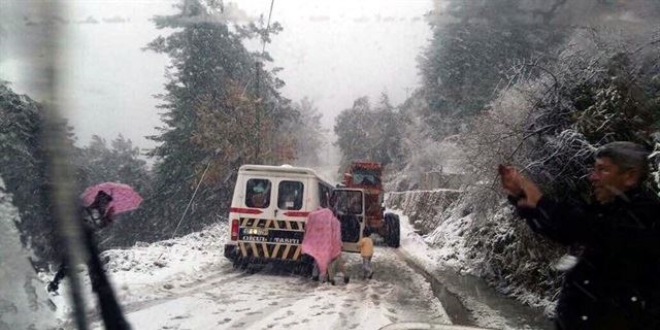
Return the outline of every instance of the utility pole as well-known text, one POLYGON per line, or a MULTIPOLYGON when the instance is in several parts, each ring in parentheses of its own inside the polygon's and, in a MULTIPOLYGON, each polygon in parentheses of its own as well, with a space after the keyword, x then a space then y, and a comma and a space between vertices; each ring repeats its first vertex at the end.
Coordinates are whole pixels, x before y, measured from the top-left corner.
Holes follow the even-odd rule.
POLYGON ((266 43, 266 39, 268 35, 274 4, 274 0, 271 0, 271 4, 266 28, 262 37, 262 42, 263 42, 261 55, 255 63, 256 75, 256 92, 257 96, 255 120, 256 141, 255 146, 255 162, 259 164, 261 163, 261 117, 265 100, 265 96, 262 96, 261 87, 261 70, 263 65, 262 61, 265 53, 266 43))
POLYGON ((256 139, 255 150, 255 154, 254 158, 256 163, 259 164, 261 163, 260 150, 261 139, 260 135, 261 127, 261 111, 262 107, 261 103, 261 91, 260 84, 261 86, 260 77, 260 72, 261 68, 260 61, 255 61, 256 77, 256 86, 257 100, 255 105, 256 109, 255 128, 256 139))

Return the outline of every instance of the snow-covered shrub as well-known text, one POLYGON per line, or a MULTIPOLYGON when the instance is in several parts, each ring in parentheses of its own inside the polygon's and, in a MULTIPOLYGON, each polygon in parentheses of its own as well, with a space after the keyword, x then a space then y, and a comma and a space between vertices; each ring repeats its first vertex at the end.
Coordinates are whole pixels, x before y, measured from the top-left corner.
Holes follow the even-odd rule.
MULTIPOLYGON (((388 178, 387 191, 402 191, 422 189, 426 179, 425 174, 433 173, 449 177, 449 176, 463 173, 461 161, 463 154, 462 148, 457 145, 457 135, 446 137, 439 141, 433 138, 432 130, 422 118, 412 110, 404 113, 403 129, 405 133, 401 142, 402 148, 406 161, 401 171, 391 172, 388 178)), ((445 187, 432 187, 436 188, 447 188, 445 187)))

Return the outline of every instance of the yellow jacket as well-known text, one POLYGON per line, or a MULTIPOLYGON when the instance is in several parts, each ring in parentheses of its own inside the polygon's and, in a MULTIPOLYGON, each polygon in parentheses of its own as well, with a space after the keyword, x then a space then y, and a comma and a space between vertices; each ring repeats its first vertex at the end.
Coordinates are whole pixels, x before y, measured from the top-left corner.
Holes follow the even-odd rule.
POLYGON ((362 257, 372 257, 374 252, 374 245, 373 240, 369 237, 363 237, 358 243, 358 248, 360 249, 360 253, 362 257))

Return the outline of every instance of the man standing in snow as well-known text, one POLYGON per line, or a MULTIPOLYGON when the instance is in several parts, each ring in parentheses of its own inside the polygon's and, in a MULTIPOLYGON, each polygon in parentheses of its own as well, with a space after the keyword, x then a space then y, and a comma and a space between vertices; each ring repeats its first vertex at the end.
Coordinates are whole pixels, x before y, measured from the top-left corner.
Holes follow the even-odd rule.
POLYGON ((584 250, 577 264, 566 274, 557 307, 556 329, 660 329, 660 200, 656 194, 643 187, 649 174, 648 153, 644 147, 630 142, 615 142, 603 146, 596 151, 594 167, 589 177, 596 203, 592 205, 579 205, 575 203, 559 203, 545 196, 534 182, 520 174, 514 167, 500 166, 503 187, 518 210, 533 231, 565 245, 581 245, 584 250))

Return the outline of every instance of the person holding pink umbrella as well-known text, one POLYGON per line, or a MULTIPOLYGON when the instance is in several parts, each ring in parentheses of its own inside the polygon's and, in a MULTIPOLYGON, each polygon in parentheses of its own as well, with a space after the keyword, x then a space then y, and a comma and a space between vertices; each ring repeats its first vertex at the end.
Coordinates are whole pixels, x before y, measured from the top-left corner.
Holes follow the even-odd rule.
MULTIPOLYGON (((115 215, 138 208, 142 200, 141 196, 129 186, 117 183, 108 182, 87 188, 81 196, 82 204, 79 215, 83 225, 84 238, 96 249, 96 245, 94 242, 94 235, 102 229, 107 227, 113 223, 115 215)), ((63 262, 46 289, 50 292, 56 292, 62 279, 67 275, 69 270, 63 262)), ((97 279, 90 271, 90 277, 93 289, 97 290, 97 279)))

